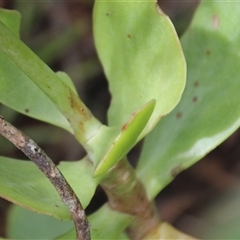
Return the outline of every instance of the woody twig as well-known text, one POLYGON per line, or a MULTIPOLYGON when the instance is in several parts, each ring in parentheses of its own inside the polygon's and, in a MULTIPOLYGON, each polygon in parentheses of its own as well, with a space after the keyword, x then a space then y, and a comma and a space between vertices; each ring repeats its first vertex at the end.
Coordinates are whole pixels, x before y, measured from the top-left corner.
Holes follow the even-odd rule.
POLYGON ((78 198, 71 187, 66 180, 59 170, 53 162, 39 146, 31 139, 19 130, 6 121, 0 115, 0 134, 6 138, 10 141, 26 155, 29 159, 35 163, 38 167, 46 176, 51 182, 54 186, 61 198, 64 203, 68 208, 72 216, 75 225, 76 231, 77 240, 90 240, 90 229, 85 212, 78 198))

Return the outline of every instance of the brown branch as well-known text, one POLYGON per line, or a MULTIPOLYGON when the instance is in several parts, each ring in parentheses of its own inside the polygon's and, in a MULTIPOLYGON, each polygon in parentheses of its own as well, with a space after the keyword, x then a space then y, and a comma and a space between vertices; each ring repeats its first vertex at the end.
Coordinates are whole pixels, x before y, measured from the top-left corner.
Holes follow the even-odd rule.
POLYGON ((90 240, 90 229, 88 221, 83 208, 78 198, 69 184, 56 166, 52 161, 45 153, 35 142, 13 126, 9 123, 5 121, 3 117, 0 116, 0 134, 2 135, 10 141, 25 154, 28 158, 32 160, 51 182, 54 186, 61 198, 64 203, 68 208, 72 216, 75 226, 76 230, 77 240, 90 240))

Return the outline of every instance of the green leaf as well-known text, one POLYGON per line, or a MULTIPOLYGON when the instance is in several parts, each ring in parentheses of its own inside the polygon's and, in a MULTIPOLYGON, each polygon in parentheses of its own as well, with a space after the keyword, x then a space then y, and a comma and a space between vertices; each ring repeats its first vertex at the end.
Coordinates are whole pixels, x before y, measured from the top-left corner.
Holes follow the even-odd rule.
MULTIPOLYGON (((35 89, 43 92, 52 102, 61 113, 66 125, 67 121, 68 120, 79 142, 86 147, 85 142, 95 134, 101 125, 98 120, 93 117, 91 113, 71 88, 62 81, 59 77, 24 44, 0 21, 0 63, 6 71, 6 77, 0 81, 5 81, 4 85, 8 87, 9 91, 7 94, 7 98, 13 98, 18 101, 22 100, 15 95, 17 85, 22 87, 22 82, 20 82, 18 77, 20 74, 20 81, 23 76, 32 81, 29 85, 33 87, 23 89, 21 94, 26 94, 26 97, 30 95, 27 94, 35 89), (15 85, 9 86, 8 81, 11 76, 10 73, 14 75, 15 85), (5 61, 7 65, 5 66, 5 61)), ((34 98, 38 98, 38 94, 35 93, 34 98)), ((34 101, 30 98, 27 98, 29 102, 34 101)), ((65 128, 69 129, 69 123, 65 128)), ((28 110, 25 106, 25 111, 28 110)))
POLYGON ((20 21, 21 16, 20 15, 18 11, 13 10, 9 10, 0 8, 0 21, 10 29, 15 35, 19 37, 20 21))
POLYGON ((0 101, 7 106, 21 113, 34 118, 63 128, 70 132, 74 132, 73 131, 69 123, 66 119, 47 96, 32 82, 14 65, 0 52, 0 62, 2 67, 0 69, 0 86, 1 84, 0 93, 0 101))
MULTIPOLYGON (((71 219, 70 215, 68 210, 62 202, 54 187, 41 171, 31 162, 27 161, 15 160, 3 157, 0 157, 0 196, 12 202, 21 206, 40 213, 53 216, 57 218, 67 220, 71 219)), ((61 162, 59 168, 79 198, 83 206, 86 207, 89 203, 94 193, 99 180, 91 177, 93 171, 93 167, 91 163, 85 159, 75 162, 61 162)))
POLYGON ((112 95, 112 100, 108 114, 109 125, 123 125, 136 110, 152 99, 156 99, 156 107, 146 127, 139 138, 142 138, 152 129, 162 116, 170 112, 179 101, 185 85, 186 71, 186 67, 184 58, 178 38, 174 28, 168 17, 157 9, 157 5, 155 0, 145 1, 96 1, 94 11, 94 37, 99 57, 103 65, 105 73, 109 82, 110 91, 112 95))
MULTIPOLYGON (((49 98, 21 71, 0 51, 0 62, 2 67, 0 69, 0 101, 4 104, 21 113, 39 120, 44 121, 49 123, 63 128, 69 131, 69 132, 73 132, 71 127, 69 123, 49 98)), ((4 9, 0 9, 0 21, 4 23, 15 35, 19 37, 20 15, 18 12, 4 9)), ((58 74, 61 78, 66 79, 66 78, 62 73, 58 74)), ((69 80, 64 82, 69 84, 67 85, 72 85, 69 80)))
POLYGON ((123 157, 127 154, 130 149, 134 146, 140 134, 146 125, 154 109, 156 100, 152 100, 141 108, 141 109, 133 113, 130 119, 119 129, 118 125, 115 127, 110 127, 102 126, 99 131, 88 143, 88 145, 92 146, 94 154, 95 164, 96 165, 94 173, 95 177, 102 175, 108 171, 112 167, 123 157))
POLYGON ((240 31, 236 18, 240 13, 240 2, 223 3, 216 1, 206 2, 202 1, 196 13, 192 23, 188 30, 181 40, 186 59, 188 66, 187 86, 179 105, 167 116, 160 122, 154 130, 146 139, 138 167, 138 177, 142 179, 151 198, 155 197, 161 189, 171 181, 179 172, 195 163, 229 136, 240 126, 240 74, 239 70, 240 54, 240 31))
MULTIPOLYGON (((90 215, 88 219, 90 223, 91 229, 91 239, 121 239, 118 237, 122 236, 123 231, 124 231, 134 218, 129 215, 115 211, 113 211, 106 203, 105 205, 101 207, 98 211, 91 215, 90 215)), ((76 238, 75 233, 75 229, 74 229, 69 232, 65 234, 58 238, 57 237, 58 240, 63 239, 74 239, 76 238)), ((124 238, 127 239, 129 238, 124 238)))
POLYGON ((54 238, 73 228, 74 225, 72 221, 61 221, 55 218, 49 216, 38 214, 34 212, 20 207, 16 205, 12 205, 8 213, 7 236, 11 239, 43 239, 45 240, 54 238))
POLYGON ((73 229, 60 236, 55 239, 58 240, 66 240, 64 239, 71 240, 75 240, 76 238, 76 231, 74 227, 73 229))
POLYGON ((118 239, 119 237, 122 233, 133 220, 133 217, 129 215, 115 211, 112 210, 108 205, 109 204, 105 204, 104 206, 100 208, 97 212, 89 216, 89 220, 91 227, 91 235, 92 239, 118 239))

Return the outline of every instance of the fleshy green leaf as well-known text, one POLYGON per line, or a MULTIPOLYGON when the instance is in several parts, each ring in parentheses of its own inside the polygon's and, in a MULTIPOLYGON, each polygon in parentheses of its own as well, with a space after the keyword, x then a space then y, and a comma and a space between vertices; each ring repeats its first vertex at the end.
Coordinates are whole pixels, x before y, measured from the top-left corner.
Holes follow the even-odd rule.
POLYGON ((140 138, 147 134, 155 125, 162 116, 170 112, 178 102, 180 98, 185 85, 186 71, 185 61, 177 35, 171 22, 168 17, 157 9, 157 5, 155 0, 145 1, 123 1, 96 1, 94 11, 94 37, 99 57, 103 65, 105 73, 109 82, 110 91, 112 95, 112 101, 109 109, 108 116, 110 126, 124 124, 136 110, 152 99, 156 99, 156 107, 146 127, 142 133, 140 138))
POLYGON ((138 167, 138 175, 147 187, 148 194, 152 198, 181 171, 190 166, 200 159, 224 140, 238 128, 240 124, 240 74, 239 70, 240 54, 240 33, 238 21, 235 20, 240 13, 240 2, 223 3, 223 4, 218 1, 202 1, 196 13, 192 23, 188 30, 181 40, 188 66, 187 87, 179 104, 174 111, 164 118, 146 139, 138 167))
POLYGON ((146 125, 154 109, 155 104, 156 100, 152 100, 141 108, 141 109, 133 113, 129 121, 119 128, 118 126, 114 127, 110 127, 102 126, 99 131, 88 143, 94 150, 94 156, 96 168, 94 174, 95 177, 99 176, 105 173, 118 162, 121 158, 125 156, 128 152, 135 144, 140 134, 146 125))
POLYGON ((60 234, 70 230, 74 227, 73 221, 61 221, 55 218, 49 216, 38 214, 34 212, 20 207, 16 205, 12 205, 8 214, 7 234, 8 238, 13 239, 42 239, 46 240, 48 239, 52 239, 56 237, 60 234))
POLYGON ((74 132, 73 131, 69 123, 66 119, 47 96, 32 82, 20 71, 0 52, 0 62, 2 67, 0 69, 0 86, 1 84, 0 93, 0 101, 4 104, 21 113, 39 120, 44 121, 49 123, 63 128, 70 132, 74 132))
MULTIPOLYGON (((67 220, 71 218, 68 210, 62 202, 54 187, 41 171, 31 162, 27 161, 15 160, 3 157, 0 157, 0 196, 12 202, 21 206, 43 214, 50 215, 60 219, 64 219, 67 220)), ((98 179, 93 180, 91 176, 93 171, 93 165, 85 159, 82 160, 75 162, 61 162, 59 168, 79 198, 83 206, 86 207, 89 203, 94 193, 98 183, 98 179)))
MULTIPOLYGON (((42 61, 25 45, 0 21, 0 62, 2 71, 7 75, 1 80, 9 92, 6 94, 6 88, 4 93, 8 101, 22 101, 21 96, 25 95, 29 102, 34 102, 33 98, 39 98, 35 91, 30 99, 28 93, 35 90, 42 91, 42 95, 45 95, 60 112, 60 119, 65 120, 64 127, 69 130, 69 125, 67 121, 68 120, 79 142, 86 147, 85 142, 95 134, 101 125, 98 120, 93 117, 91 113, 71 88, 66 84, 42 61), (19 75, 21 80, 25 79, 29 84, 28 88, 22 89, 25 83, 19 82, 19 75), (8 80, 13 77, 14 77, 15 84, 9 85, 8 80), (16 89, 21 93, 20 97, 16 92, 16 89), (20 90, 15 86, 21 86, 20 90), (33 82, 30 83, 26 80, 30 80, 33 82)), ((24 106, 20 111, 29 112, 29 109, 24 106)), ((49 103, 45 104, 43 102, 43 107, 49 106, 49 103)), ((49 113, 49 117, 55 111, 49 113)), ((59 118, 54 118, 55 122, 59 118)), ((41 110, 37 112, 41 114, 41 110)))
POLYGON ((75 240, 76 238, 76 231, 74 227, 73 229, 60 236, 55 239, 58 240, 65 240, 66 239, 71 240, 75 240))
MULTIPOLYGON (((114 211, 106 204, 93 214, 89 216, 88 220, 89 220, 91 228, 91 239, 121 239, 119 238, 123 232, 133 219, 134 218, 129 215, 125 214, 115 211, 114 211)), ((58 240, 63 239, 75 239, 75 229, 74 229, 69 232, 65 234, 58 238, 57 237, 58 240)))
MULTIPOLYGON (((8 106, 17 111, 26 115, 49 123, 63 128, 71 132, 72 130, 69 123, 49 98, 21 71, 0 51, 0 61, 1 65, 0 72, 0 102, 8 106)), ((0 9, 0 21, 4 23, 15 35, 19 37, 20 15, 18 12, 4 9, 0 9)), ((63 73, 58 74, 61 78, 66 79, 63 73)), ((72 85, 69 80, 64 82, 69 84, 67 85, 72 85)))
POLYGON ((119 237, 131 222, 133 219, 133 217, 129 215, 115 211, 113 211, 107 204, 102 207, 95 213, 93 214, 89 217, 89 221, 92 227, 91 228, 91 233, 92 239, 118 239, 119 237))

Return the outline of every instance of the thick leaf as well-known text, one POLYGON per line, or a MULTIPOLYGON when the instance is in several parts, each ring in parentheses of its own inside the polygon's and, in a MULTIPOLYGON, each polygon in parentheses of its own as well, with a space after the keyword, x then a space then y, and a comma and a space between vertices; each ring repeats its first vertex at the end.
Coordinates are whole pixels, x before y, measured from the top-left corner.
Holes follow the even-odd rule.
POLYGON ((131 222, 134 218, 129 215, 115 211, 113 211, 107 204, 102 207, 95 213, 93 214, 89 217, 89 221, 92 227, 91 230, 91 235, 93 239, 117 239, 131 222))
MULTIPOLYGON (((72 131, 69 124, 59 111, 54 105, 40 89, 39 89, 26 78, 13 64, 6 59, 2 53, 0 55, 1 68, 0 71, 0 82, 1 86, 0 91, 0 101, 5 104, 22 113, 27 115, 56 125, 65 128, 70 131, 72 131), (24 84, 19 84, 17 88, 16 87, 17 83, 16 80, 20 81, 24 84), (26 89, 33 90, 26 93, 26 89), (38 97, 36 100, 36 95, 38 97)), ((19 37, 20 18, 20 14, 16 11, 4 9, 0 9, 0 21, 4 23, 15 35, 19 37)), ((63 79, 67 79, 66 74, 62 73, 57 74, 63 79)), ((68 81, 64 82, 69 85, 73 85, 69 77, 68 76, 68 81)))
MULTIPOLYGON (((0 196, 23 207, 33 210, 40 213, 53 216, 57 218, 67 220, 71 218, 68 210, 62 202, 54 187, 41 171, 31 162, 27 161, 15 160, 3 157, 0 157, 0 196)), ((93 165, 85 159, 82 160, 75 162, 61 162, 59 168, 79 198, 83 206, 86 207, 89 203, 94 193, 98 183, 98 179, 93 180, 91 176, 93 171, 93 165)))
POLYGON ((55 239, 58 240, 65 240, 66 239, 71 240, 75 240, 76 238, 76 231, 74 227, 73 229, 60 236, 55 239))
POLYGON ((155 0, 145 1, 96 1, 94 11, 94 34, 97 51, 104 68, 105 73, 109 82, 110 91, 112 95, 112 100, 108 114, 109 125, 121 125, 125 123, 136 110, 152 99, 156 99, 156 107, 146 127, 142 133, 140 138, 147 134, 155 125, 162 116, 170 112, 178 102, 180 98, 185 85, 186 71, 185 61, 177 35, 169 18, 157 9, 157 5, 155 0))
POLYGON ((240 13, 240 2, 223 3, 223 4, 218 1, 204 2, 203 0, 198 9, 191 25, 182 39, 182 44, 188 66, 187 87, 179 104, 174 111, 163 119, 146 139, 138 167, 138 175, 147 187, 148 194, 152 198, 181 171, 190 166, 200 159, 224 140, 238 128, 240 124, 240 73, 239 69, 240 55, 240 33, 237 18, 240 13))
MULTIPOLYGON (((1 65, 0 72, 0 102, 12 108, 17 111, 29 116, 55 125, 63 128, 71 132, 72 130, 69 123, 66 119, 48 97, 21 71, 0 51, 0 61, 1 65)), ((4 9, 0 9, 0 21, 4 23, 16 36, 19 36, 20 17, 19 13, 15 11, 11 11, 4 9)), ((65 79, 66 77, 60 72, 60 76, 65 79)))
POLYGON ((0 93, 0 101, 4 104, 19 112, 31 117, 38 119, 63 128, 70 132, 74 132, 73 131, 69 123, 49 98, 32 82, 14 65, 0 52, 0 62, 2 67, 0 69, 0 86, 1 84, 0 93))
POLYGON ((146 125, 154 109, 155 104, 156 100, 152 100, 136 112, 134 112, 128 122, 119 128, 118 126, 114 127, 110 127, 102 126, 98 132, 88 143, 92 147, 94 154, 95 166, 96 164, 94 175, 96 177, 102 175, 108 171, 112 167, 123 157, 127 154, 130 149, 134 146, 140 134, 146 125))
MULTIPOLYGON (((5 81, 4 85, 7 86, 9 91, 6 98, 13 98, 17 101, 21 101, 21 97, 25 93, 27 98, 29 94, 27 93, 37 89, 47 96, 61 113, 66 125, 68 120, 79 142, 85 146, 85 142, 95 134, 101 125, 98 120, 93 117, 91 113, 82 102, 71 88, 66 84, 42 61, 25 45, 0 21, 0 50, 1 56, 0 61, 2 68, 0 69, 5 69, 5 78, 0 81, 5 81), (23 76, 32 81, 27 89, 21 89, 21 96, 15 95, 16 89, 19 90, 16 86, 23 86, 18 77, 20 74, 20 80, 22 80, 23 76), (14 76, 15 86, 11 85, 10 88, 7 81, 14 76)), ((32 102, 34 98, 39 98, 35 91, 33 99, 28 98, 28 102, 32 102)), ((26 113, 30 110, 27 107, 23 106, 26 113)), ((69 124, 65 127, 69 130, 69 124)), ((48 114, 51 116, 51 112, 48 114)))
POLYGON ((20 207, 16 205, 12 205, 10 209, 7 220, 7 237, 11 239, 42 239, 46 240, 48 239, 52 239, 66 232, 73 228, 73 221, 61 221, 55 218, 49 216, 38 214, 34 212, 20 207))
MULTIPOLYGON (((125 214, 115 211, 114 211, 106 204, 93 214, 89 216, 88 220, 89 220, 91 228, 91 239, 119 239, 119 238, 128 225, 130 224, 133 219, 134 218, 129 215, 125 214)), ((65 234, 58 238, 56 239, 75 239, 75 230, 71 230, 71 231, 65 234)))

